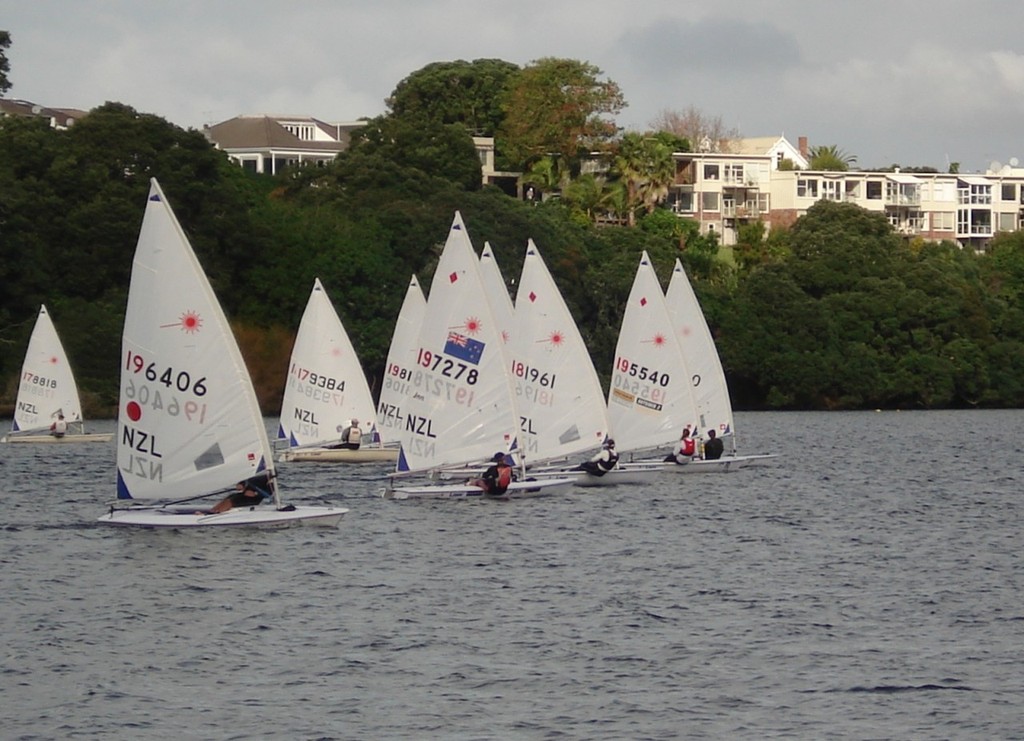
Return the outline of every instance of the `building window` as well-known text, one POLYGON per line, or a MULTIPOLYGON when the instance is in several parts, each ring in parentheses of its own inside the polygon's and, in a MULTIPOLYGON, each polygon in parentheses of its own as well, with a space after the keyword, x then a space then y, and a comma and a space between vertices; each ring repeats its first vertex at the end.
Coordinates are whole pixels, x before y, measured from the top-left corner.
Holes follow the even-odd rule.
POLYGON ((701 194, 702 210, 706 212, 716 212, 720 210, 719 199, 720 194, 716 192, 705 192, 701 194))
POLYGON ((882 183, 879 181, 869 181, 865 183, 866 189, 866 198, 870 200, 882 200, 882 183))
POLYGON ((703 170, 703 176, 705 180, 718 180, 720 176, 719 165, 717 164, 705 164, 703 170))
POLYGON ((1016 214, 1012 213, 999 213, 999 231, 1009 232, 1016 230, 1017 226, 1016 214))
POLYGON ((741 164, 726 164, 724 167, 724 180, 728 183, 737 183, 742 184, 744 181, 744 166, 741 164))
POLYGON ((806 178, 802 178, 797 180, 797 197, 818 198, 818 183, 817 179, 806 178))
POLYGON ((1017 187, 1016 183, 1003 183, 1001 187, 1001 199, 1005 202, 1016 202, 1017 198, 1017 187))
POLYGON ((935 212, 931 214, 932 228, 937 231, 952 231, 953 227, 953 213, 948 211, 944 212, 935 212))
POLYGON ((822 200, 842 201, 842 190, 843 182, 833 179, 824 179, 821 183, 822 200))

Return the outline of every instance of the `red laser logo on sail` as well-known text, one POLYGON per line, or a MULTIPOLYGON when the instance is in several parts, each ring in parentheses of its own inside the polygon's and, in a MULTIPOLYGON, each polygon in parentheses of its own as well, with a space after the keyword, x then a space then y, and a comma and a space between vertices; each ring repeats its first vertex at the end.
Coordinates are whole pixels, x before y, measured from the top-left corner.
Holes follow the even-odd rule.
POLYGON ((193 334, 198 332, 202 328, 203 321, 199 314, 191 310, 183 313, 178 321, 170 324, 161 325, 161 328, 175 327, 179 327, 188 334, 193 334))

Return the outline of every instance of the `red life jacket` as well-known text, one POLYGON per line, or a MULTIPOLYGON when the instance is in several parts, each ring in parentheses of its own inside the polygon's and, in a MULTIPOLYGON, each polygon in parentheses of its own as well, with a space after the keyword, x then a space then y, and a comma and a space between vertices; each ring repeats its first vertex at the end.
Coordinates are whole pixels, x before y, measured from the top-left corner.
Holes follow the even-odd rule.
POLYGON ((690 456, 694 455, 695 451, 695 442, 693 438, 686 438, 682 440, 680 452, 684 455, 690 456))

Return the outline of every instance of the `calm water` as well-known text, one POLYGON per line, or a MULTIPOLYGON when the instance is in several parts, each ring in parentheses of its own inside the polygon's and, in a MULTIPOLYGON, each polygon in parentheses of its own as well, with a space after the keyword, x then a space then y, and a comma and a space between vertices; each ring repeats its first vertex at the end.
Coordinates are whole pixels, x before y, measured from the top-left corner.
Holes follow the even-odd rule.
POLYGON ((784 462, 723 475, 671 476, 647 489, 582 490, 569 496, 511 502, 396 502, 377 499, 374 470, 295 464, 281 466, 282 488, 291 501, 343 501, 352 511, 337 531, 215 532, 122 531, 92 524, 113 494, 113 445, 65 447, 0 446, 0 492, 7 507, 0 560, 0 623, 4 631, 0 699, 0 736, 6 739, 93 738, 200 739, 728 739, 1024 739, 1024 629, 1021 447, 1024 411, 738 415, 744 451, 785 453, 784 462))

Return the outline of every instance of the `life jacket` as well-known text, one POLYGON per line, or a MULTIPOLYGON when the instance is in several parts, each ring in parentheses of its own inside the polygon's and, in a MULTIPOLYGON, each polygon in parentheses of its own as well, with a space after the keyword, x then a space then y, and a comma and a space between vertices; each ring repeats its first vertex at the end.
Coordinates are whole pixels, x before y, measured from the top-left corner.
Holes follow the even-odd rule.
POLYGON ((500 494, 505 492, 512 481, 512 470, 510 466, 498 466, 498 476, 494 488, 494 492, 500 494))
POLYGON ((696 449, 695 442, 693 438, 686 438, 682 440, 681 447, 680 451, 683 455, 690 456, 694 455, 696 449))
POLYGON ((607 459, 603 459, 598 462, 599 467, 606 471, 609 471, 613 469, 619 460, 619 455, 612 450, 608 449, 605 451, 608 455, 607 459))

